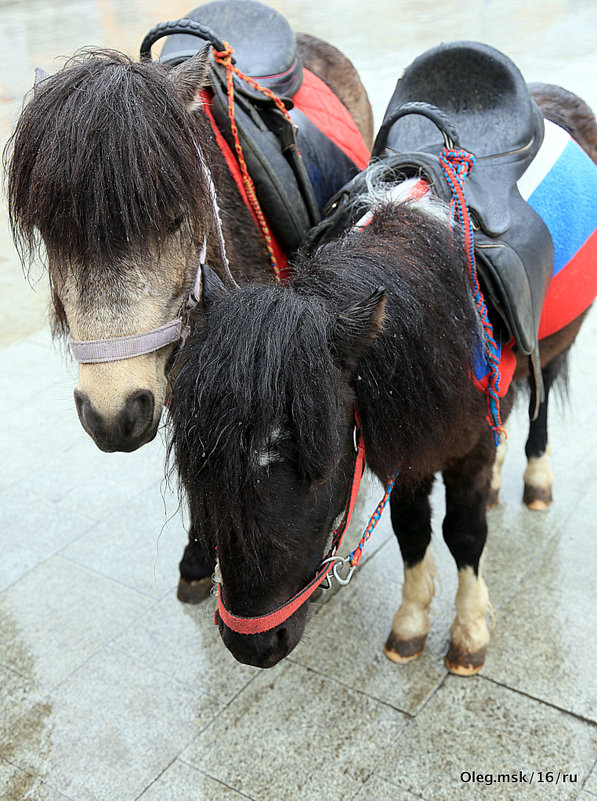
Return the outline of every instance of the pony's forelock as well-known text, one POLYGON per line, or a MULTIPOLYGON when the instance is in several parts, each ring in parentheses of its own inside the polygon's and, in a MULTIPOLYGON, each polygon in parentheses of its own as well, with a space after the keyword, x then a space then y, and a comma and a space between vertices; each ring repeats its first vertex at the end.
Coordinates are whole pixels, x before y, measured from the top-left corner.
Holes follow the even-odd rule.
POLYGON ((89 265, 101 270, 133 256, 140 260, 181 225, 211 212, 196 143, 195 124, 168 78, 165 67, 149 62, 134 62, 123 54, 108 50, 84 50, 76 54, 59 72, 39 83, 24 109, 4 154, 7 175, 10 221, 17 247, 25 267, 38 258, 58 264, 89 265))
MULTIPOLYGON (((291 445, 291 457, 302 479, 321 481, 331 473, 339 456, 338 409, 338 387, 340 372, 331 355, 329 341, 332 318, 322 305, 306 300, 287 288, 249 285, 210 305, 196 335, 188 340, 175 367, 170 417, 171 429, 171 452, 184 484, 193 486, 194 494, 208 499, 216 493, 230 523, 230 530, 242 528, 237 514, 242 510, 245 547, 250 548, 252 523, 250 509, 264 502, 268 465, 262 456, 287 440, 291 445)), ((254 539, 263 536, 255 529, 254 539)))

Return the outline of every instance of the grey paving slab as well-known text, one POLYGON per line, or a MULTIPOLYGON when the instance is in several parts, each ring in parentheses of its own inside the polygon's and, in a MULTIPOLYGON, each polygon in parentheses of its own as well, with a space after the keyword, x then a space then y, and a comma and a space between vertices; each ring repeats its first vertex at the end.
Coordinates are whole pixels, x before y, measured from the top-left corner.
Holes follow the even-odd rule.
POLYGON ((106 454, 99 451, 90 439, 83 434, 83 439, 78 440, 76 444, 42 454, 36 460, 36 470, 31 475, 31 480, 39 496, 50 495, 68 502, 71 511, 101 520, 114 510, 124 506, 134 497, 148 487, 160 481, 164 475, 164 457, 163 444, 159 439, 130 454, 122 453, 106 454))
POLYGON ((42 335, 32 336, 18 341, 0 350, 0 367, 5 385, 9 390, 0 397, 0 412, 14 412, 28 401, 47 395, 54 396, 58 387, 72 398, 72 385, 76 370, 60 348, 51 346, 50 330, 46 329, 42 335))
POLYGON ((184 763, 177 759, 139 798, 138 801, 165 801, 171 799, 178 801, 246 801, 248 796, 241 794, 184 763))
POLYGON ((0 494, 0 530, 2 534, 2 558, 0 562, 0 590, 4 589, 42 561, 53 555, 92 526, 92 519, 84 513, 72 511, 69 501, 58 492, 35 497, 30 482, 23 481, 14 483, 0 494))
POLYGON ((49 784, 76 801, 111 801, 115 799, 135 799, 169 764, 218 711, 217 702, 159 672, 138 665, 124 655, 108 648, 95 655, 43 703, 30 709, 0 741, 0 756, 49 784))
POLYGON ((583 789, 588 792, 592 793, 593 795, 597 796, 597 764, 595 764, 585 783, 583 789))
POLYGON ((178 500, 175 494, 155 482, 151 486, 108 514, 92 528, 62 550, 60 556, 89 568, 157 599, 176 586, 179 578, 178 565, 188 538, 178 507, 178 500))
POLYGON ((45 687, 53 687, 69 675, 105 643, 114 637, 136 617, 151 605, 151 599, 59 557, 53 557, 32 570, 0 594, 0 641, 4 645, 0 654, 0 664, 45 687))
MULTIPOLYGON (((390 631, 393 616, 400 602, 400 590, 402 583, 402 565, 397 543, 389 542, 371 560, 358 571, 350 585, 344 588, 309 622, 303 639, 292 654, 291 659, 306 667, 310 667, 382 702, 412 714, 422 705, 446 674, 442 659, 446 652, 451 610, 448 604, 440 604, 441 615, 433 614, 432 628, 425 651, 419 659, 401 666, 387 659, 382 648, 390 631)), ((434 601, 434 611, 439 604, 434 601)))
POLYGON ((351 801, 415 801, 421 797, 405 790, 398 786, 376 776, 371 776, 365 783, 351 801))
POLYGON ((383 753, 376 774, 430 801, 453 801, 464 798, 545 799, 574 800, 594 763, 597 748, 596 731, 594 725, 488 681, 479 676, 469 679, 449 676, 430 702, 383 753), (558 771, 579 777, 577 784, 540 782, 539 772, 558 771), (519 782, 498 785, 498 774, 518 775, 519 782), (473 773, 493 777, 494 784, 471 779, 473 773), (520 770, 526 778, 526 783, 520 779, 520 770))
POLYGON ((31 774, 20 769, 0 758, 0 796, 3 801, 72 801, 66 796, 53 789, 46 784, 38 780, 31 774))
POLYGON ((229 701, 250 681, 259 673, 258 669, 238 663, 224 646, 213 618, 216 601, 208 600, 196 606, 183 604, 177 600, 175 593, 171 592, 161 601, 126 628, 111 644, 114 648, 127 654, 137 662, 164 672, 182 682, 225 702, 229 701))
POLYGON ((44 694, 40 688, 29 680, 12 671, 0 666, 0 738, 2 733, 14 725, 15 721, 30 707, 41 700, 44 694))
POLYGON ((289 799, 326 799, 351 798, 368 777, 379 756, 379 743, 394 737, 404 724, 405 717, 394 709, 348 689, 325 677, 295 664, 284 663, 259 675, 193 742, 181 755, 181 759, 221 782, 259 801, 277 801, 289 799))
POLYGON ((3 427, 0 431, 0 447, 3 457, 0 461, 0 503, 4 490, 19 481, 31 487, 31 473, 32 453, 31 448, 21 435, 10 429, 3 427))
POLYGON ((597 559, 597 531, 591 509, 592 499, 588 498, 569 519, 566 528, 550 545, 540 560, 529 572, 508 601, 499 611, 499 622, 484 671, 485 676, 586 718, 597 721, 597 642, 595 637, 594 613, 597 594, 593 570, 597 559))

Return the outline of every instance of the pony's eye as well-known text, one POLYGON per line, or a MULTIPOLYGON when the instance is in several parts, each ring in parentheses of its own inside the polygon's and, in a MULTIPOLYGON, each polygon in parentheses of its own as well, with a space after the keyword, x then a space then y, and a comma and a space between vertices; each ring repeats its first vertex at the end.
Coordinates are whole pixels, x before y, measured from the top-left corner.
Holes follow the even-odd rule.
POLYGON ((183 215, 181 215, 171 218, 167 225, 167 229, 170 234, 175 233, 179 229, 182 224, 184 218, 183 215))

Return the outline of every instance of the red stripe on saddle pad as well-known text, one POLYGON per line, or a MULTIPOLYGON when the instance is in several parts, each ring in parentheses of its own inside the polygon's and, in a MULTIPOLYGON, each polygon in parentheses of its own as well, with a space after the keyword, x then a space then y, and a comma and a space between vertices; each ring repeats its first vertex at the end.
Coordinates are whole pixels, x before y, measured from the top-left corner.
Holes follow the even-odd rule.
POLYGON ((560 330, 574 320, 585 310, 589 307, 597 295, 597 230, 586 241, 568 263, 551 280, 542 311, 539 329, 539 340, 560 330))
POLYGON ((346 154, 359 169, 364 169, 369 162, 370 156, 369 150, 349 111, 323 80, 307 69, 303 69, 303 83, 292 99, 295 107, 305 114, 313 124, 346 154))
MULTIPOLYGON (((209 121, 218 146, 225 159, 229 170, 235 182, 244 203, 250 212, 255 224, 260 231, 259 222, 250 203, 243 181, 239 164, 230 147, 218 128, 211 109, 211 104, 213 100, 213 96, 210 92, 203 90, 200 94, 203 109, 209 121)), ((279 267, 281 280, 285 280, 288 276, 287 254, 279 243, 270 226, 271 245, 279 267)))

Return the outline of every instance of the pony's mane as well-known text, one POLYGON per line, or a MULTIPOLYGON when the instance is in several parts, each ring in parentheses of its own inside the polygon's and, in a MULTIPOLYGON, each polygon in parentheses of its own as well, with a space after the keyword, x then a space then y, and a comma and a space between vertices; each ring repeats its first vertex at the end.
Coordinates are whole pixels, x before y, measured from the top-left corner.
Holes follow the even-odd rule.
POLYGON ((59 72, 39 83, 24 110, 4 154, 8 175, 9 216, 14 236, 24 265, 43 255, 42 240, 51 262, 98 268, 113 267, 132 256, 140 258, 176 228, 210 208, 195 141, 195 123, 178 96, 163 67, 150 62, 135 62, 119 52, 108 50, 84 50, 75 55, 59 72))
MULTIPOLYGON (((243 530, 245 547, 255 549, 264 538, 248 511, 263 504, 260 491, 268 475, 260 458, 274 446, 289 447, 302 477, 321 479, 330 473, 338 456, 337 403, 335 388, 339 372, 327 344, 332 317, 317 300, 304 298, 284 286, 251 284, 210 302, 196 334, 188 340, 175 367, 170 411, 171 447, 183 485, 192 487, 193 497, 214 498, 228 516, 230 532, 243 530)), ((199 519, 206 510, 194 509, 199 519)), ((281 540, 286 548, 292 544, 281 540)))
POLYGON ((478 336, 478 323, 467 282, 464 255, 457 241, 452 241, 448 221, 410 203, 391 203, 378 207, 371 224, 296 260, 288 286, 250 285, 210 300, 200 327, 181 352, 173 386, 170 447, 193 510, 193 521, 209 520, 209 503, 226 510, 231 525, 222 526, 219 536, 243 536, 234 545, 254 553, 274 544, 277 532, 267 530, 267 496, 262 484, 269 478, 255 457, 268 448, 268 437, 281 428, 288 431, 294 459, 307 476, 325 479, 339 463, 343 443, 339 407, 356 396, 366 443, 368 466, 385 482, 402 462, 401 483, 435 472, 455 437, 461 434, 463 420, 484 401, 470 379, 470 369, 478 336), (339 349, 337 324, 346 311, 373 294, 379 286, 385 287, 386 308, 381 330, 369 349, 355 347, 351 371, 347 375, 345 356, 339 349))

